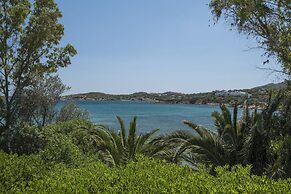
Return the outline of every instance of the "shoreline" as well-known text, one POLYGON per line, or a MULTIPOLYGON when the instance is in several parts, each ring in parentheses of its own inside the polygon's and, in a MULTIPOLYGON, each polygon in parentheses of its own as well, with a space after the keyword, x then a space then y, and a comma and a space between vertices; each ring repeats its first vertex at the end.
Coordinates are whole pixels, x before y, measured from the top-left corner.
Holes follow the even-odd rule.
MULTIPOLYGON (((224 103, 215 103, 211 102, 205 103, 192 103, 189 101, 177 101, 173 100, 165 101, 156 100, 148 99, 100 99, 82 98, 76 98, 64 99, 64 98, 59 100, 62 102, 76 101, 101 102, 119 102, 117 101, 124 102, 141 102, 149 104, 179 104, 184 105, 182 104, 189 105, 200 105, 217 106, 221 106, 219 105, 224 104, 228 107, 234 107, 234 104, 224 103)), ((252 104, 250 104, 248 105, 249 109, 262 109, 265 107, 252 104)), ((238 104, 238 108, 244 108, 246 107, 242 104, 238 104)))
POLYGON ((247 106, 251 109, 264 109, 266 106, 270 95, 270 91, 277 90, 286 86, 287 85, 283 82, 275 84, 273 83, 253 88, 247 89, 221 90, 217 90, 210 92, 186 94, 178 92, 171 92, 157 93, 137 92, 130 94, 108 94, 100 92, 89 92, 85 93, 71 94, 60 97, 60 101, 76 101, 80 100, 85 101, 116 101, 135 102, 139 102, 158 104, 188 104, 201 105, 218 106, 223 103, 229 107, 234 107, 236 104, 239 108, 243 108, 246 106, 245 102, 247 101, 247 106))

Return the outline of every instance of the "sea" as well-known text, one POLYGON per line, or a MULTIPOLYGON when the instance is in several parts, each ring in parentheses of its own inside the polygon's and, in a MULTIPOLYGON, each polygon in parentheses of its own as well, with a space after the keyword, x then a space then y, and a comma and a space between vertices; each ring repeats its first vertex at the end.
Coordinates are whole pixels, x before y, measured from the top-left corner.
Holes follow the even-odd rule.
MULTIPOLYGON (((137 118, 137 128, 138 132, 143 133, 148 132, 154 129, 160 129, 160 133, 178 130, 193 130, 184 124, 183 125, 183 120, 189 120, 196 124, 201 125, 211 130, 215 131, 214 123, 210 114, 214 111, 220 111, 219 106, 207 105, 183 104, 169 104, 151 103, 140 101, 97 101, 79 100, 74 102, 81 108, 87 110, 90 114, 91 121, 97 124, 104 124, 115 130, 120 130, 116 116, 120 116, 125 122, 126 127, 128 127, 131 120, 136 116, 137 118)), ((57 104, 57 109, 59 109, 67 103, 66 101, 62 101, 57 104)))

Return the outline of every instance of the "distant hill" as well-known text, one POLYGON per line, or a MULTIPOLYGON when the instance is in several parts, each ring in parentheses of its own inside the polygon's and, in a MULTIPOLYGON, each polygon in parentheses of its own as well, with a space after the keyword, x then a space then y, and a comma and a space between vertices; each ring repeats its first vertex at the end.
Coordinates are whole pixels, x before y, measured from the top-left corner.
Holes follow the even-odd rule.
POLYGON ((267 90, 280 89, 286 86, 287 85, 283 82, 279 83, 272 83, 261 86, 255 87, 250 89, 253 90, 267 90))
POLYGON ((99 92, 93 92, 63 96, 60 100, 91 100, 106 101, 110 100, 113 101, 118 100, 139 101, 143 101, 153 103, 174 103, 197 104, 217 104, 221 103, 232 104, 236 103, 239 104, 243 104, 246 99, 248 99, 249 103, 256 105, 261 105, 265 103, 271 90, 276 90, 284 87, 286 85, 282 82, 283 83, 272 83, 265 85, 248 89, 241 89, 224 91, 215 91, 203 93, 186 94, 174 92, 156 93, 137 92, 132 94, 123 94, 119 95, 107 94, 99 92))

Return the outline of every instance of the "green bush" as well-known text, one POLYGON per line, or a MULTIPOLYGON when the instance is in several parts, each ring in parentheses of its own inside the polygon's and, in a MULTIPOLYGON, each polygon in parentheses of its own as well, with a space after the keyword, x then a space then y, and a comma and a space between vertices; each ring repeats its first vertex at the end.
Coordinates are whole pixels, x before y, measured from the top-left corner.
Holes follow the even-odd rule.
POLYGON ((24 124, 12 130, 9 134, 8 140, 7 143, 9 144, 10 150, 11 152, 19 154, 32 154, 37 153, 45 147, 47 142, 47 138, 43 132, 44 128, 36 126, 32 126, 27 124, 24 124))
POLYGON ((288 193, 291 189, 291 179, 275 181, 265 177, 250 175, 250 167, 235 166, 230 171, 228 167, 216 167, 216 178, 205 171, 194 172, 188 167, 181 167, 174 164, 169 164, 162 161, 141 157, 135 162, 130 162, 128 165, 111 168, 99 162, 88 162, 81 166, 70 167, 63 164, 58 164, 52 167, 49 171, 45 168, 45 164, 38 158, 34 156, 22 157, 0 153, 1 175, 0 184, 2 193, 12 192, 10 193, 288 193))
POLYGON ((81 153, 78 147, 74 144, 70 138, 62 134, 57 134, 49 138, 49 142, 44 150, 40 152, 40 155, 43 160, 47 163, 62 163, 70 165, 76 164, 79 158, 81 158, 81 153))
POLYGON ((92 131, 96 130, 94 124, 93 125, 90 121, 82 120, 70 120, 72 121, 60 122, 56 124, 47 126, 45 130, 46 131, 47 131, 46 137, 51 137, 57 134, 61 134, 66 136, 71 139, 72 143, 78 147, 84 154, 94 153, 95 151, 94 140, 95 142, 94 136, 92 133, 92 131))
POLYGON ((47 144, 44 149, 40 153, 40 155, 45 162, 50 163, 63 163, 69 165, 78 165, 84 162, 98 157, 95 155, 93 156, 94 152, 93 139, 92 141, 91 131, 94 130, 94 126, 91 122, 83 120, 75 120, 73 121, 61 122, 56 124, 47 126, 43 129, 44 135, 47 140, 47 144))
POLYGON ((88 111, 79 107, 78 105, 73 102, 69 102, 63 107, 62 108, 57 116, 56 120, 57 122, 61 122, 73 120, 79 119, 86 120, 90 120, 90 115, 88 111))
POLYGON ((65 122, 61 122, 43 127, 33 125, 25 124, 25 123, 16 128, 10 129, 9 133, 5 134, 5 138, 0 136, 0 144, 6 144, 6 147, 9 147, 8 153, 9 152, 20 154, 36 154, 45 149, 50 141, 56 141, 53 143, 61 143, 61 138, 57 141, 55 138, 60 135, 63 136, 63 140, 70 141, 82 151, 85 153, 90 153, 94 152, 94 142, 92 134, 92 131, 95 130, 95 126, 90 121, 82 120, 72 120, 65 122))
MULTIPOLYGON (((6 153, 0 151, 0 193, 288 193, 291 189, 291 179, 281 180, 272 180, 265 176, 257 176, 249 174, 251 167, 235 166, 231 168, 228 166, 215 168, 215 173, 202 166, 199 172, 194 172, 188 167, 181 167, 175 164, 171 164, 158 160, 151 159, 142 156, 138 156, 136 161, 130 162, 126 165, 111 168, 100 162, 97 162, 94 153, 94 133, 95 127, 92 123, 80 120, 63 122, 41 128, 25 126, 18 132, 21 140, 27 144, 19 147, 22 153, 38 153, 38 155, 24 155, 20 156, 6 153), (35 145, 38 150, 32 151, 35 145)), ((273 149, 275 153, 284 145, 274 143, 273 149)))
POLYGON ((40 159, 40 157, 34 155, 26 156, 18 156, 15 154, 7 154, 1 151, 0 152, 0 193, 7 193, 18 188, 18 187, 22 187, 29 183, 29 182, 34 180, 38 177, 44 177, 44 176, 48 171, 48 169, 43 160, 40 159))

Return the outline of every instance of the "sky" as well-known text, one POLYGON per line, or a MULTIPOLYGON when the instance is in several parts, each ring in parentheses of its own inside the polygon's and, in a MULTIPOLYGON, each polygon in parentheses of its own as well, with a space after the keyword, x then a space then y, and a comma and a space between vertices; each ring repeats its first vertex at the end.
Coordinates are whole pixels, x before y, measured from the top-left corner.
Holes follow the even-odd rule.
MULTIPOLYGON (((56 0, 63 15, 61 22, 65 27, 65 34, 62 40, 63 45, 69 43, 75 47, 78 53, 72 60, 72 64, 68 67, 59 71, 59 75, 65 84, 72 87, 68 94, 87 92, 101 92, 115 94, 127 94, 141 91, 150 92, 163 92, 172 91, 186 93, 193 93, 227 89, 244 89, 280 81, 277 75, 272 74, 268 71, 257 68, 263 66, 264 57, 262 57, 263 51, 258 49, 249 49, 256 46, 255 41, 234 30, 230 30, 230 26, 223 20, 214 25, 213 18, 207 4, 208 0, 81 0, 56 0)), ((278 67, 276 63, 272 63, 267 67, 278 67)))

